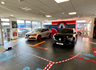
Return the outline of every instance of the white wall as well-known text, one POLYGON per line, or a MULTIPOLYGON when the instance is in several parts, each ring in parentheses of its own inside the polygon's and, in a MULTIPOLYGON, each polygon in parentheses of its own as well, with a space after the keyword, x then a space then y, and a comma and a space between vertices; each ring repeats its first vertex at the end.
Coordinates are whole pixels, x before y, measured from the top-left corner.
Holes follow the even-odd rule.
POLYGON ((2 44, 4 44, 3 38, 2 27, 1 22, 1 18, 0 21, 0 44, 4 45, 2 44))

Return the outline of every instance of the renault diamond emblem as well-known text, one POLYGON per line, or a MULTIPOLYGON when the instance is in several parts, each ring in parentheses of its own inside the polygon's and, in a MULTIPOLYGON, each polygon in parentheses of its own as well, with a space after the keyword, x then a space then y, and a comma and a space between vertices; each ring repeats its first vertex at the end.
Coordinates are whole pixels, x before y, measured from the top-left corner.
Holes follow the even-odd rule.
POLYGON ((61 41, 61 38, 58 39, 61 41))

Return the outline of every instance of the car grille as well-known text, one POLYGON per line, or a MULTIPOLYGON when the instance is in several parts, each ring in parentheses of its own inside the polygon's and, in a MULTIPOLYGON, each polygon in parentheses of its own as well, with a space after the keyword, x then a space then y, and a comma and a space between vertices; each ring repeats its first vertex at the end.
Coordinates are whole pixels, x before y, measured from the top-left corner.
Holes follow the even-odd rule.
POLYGON ((55 37, 56 40, 61 42, 65 42, 66 40, 66 36, 61 36, 63 37, 59 36, 61 37, 55 37))
POLYGON ((31 35, 26 35, 26 37, 29 37, 31 35))

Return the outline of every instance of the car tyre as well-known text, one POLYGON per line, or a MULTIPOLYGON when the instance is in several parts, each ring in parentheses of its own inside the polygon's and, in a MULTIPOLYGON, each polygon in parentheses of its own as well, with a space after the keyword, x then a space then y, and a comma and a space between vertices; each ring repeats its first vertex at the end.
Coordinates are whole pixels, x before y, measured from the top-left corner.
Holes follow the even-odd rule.
POLYGON ((49 38, 53 37, 52 36, 51 32, 49 35, 49 38))
POLYGON ((53 43, 53 46, 57 44, 55 43, 53 43))
POLYGON ((40 34, 37 38, 38 42, 39 41, 41 40, 41 36, 40 34))

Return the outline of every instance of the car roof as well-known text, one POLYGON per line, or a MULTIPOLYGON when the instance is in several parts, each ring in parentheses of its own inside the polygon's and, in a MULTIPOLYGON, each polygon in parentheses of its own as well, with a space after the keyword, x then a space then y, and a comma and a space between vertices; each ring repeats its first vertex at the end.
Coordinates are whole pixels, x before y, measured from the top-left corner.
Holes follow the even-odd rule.
POLYGON ((65 29, 72 29, 73 30, 75 28, 62 28, 65 29))
POLYGON ((38 29, 50 29, 48 28, 35 28, 38 29))

